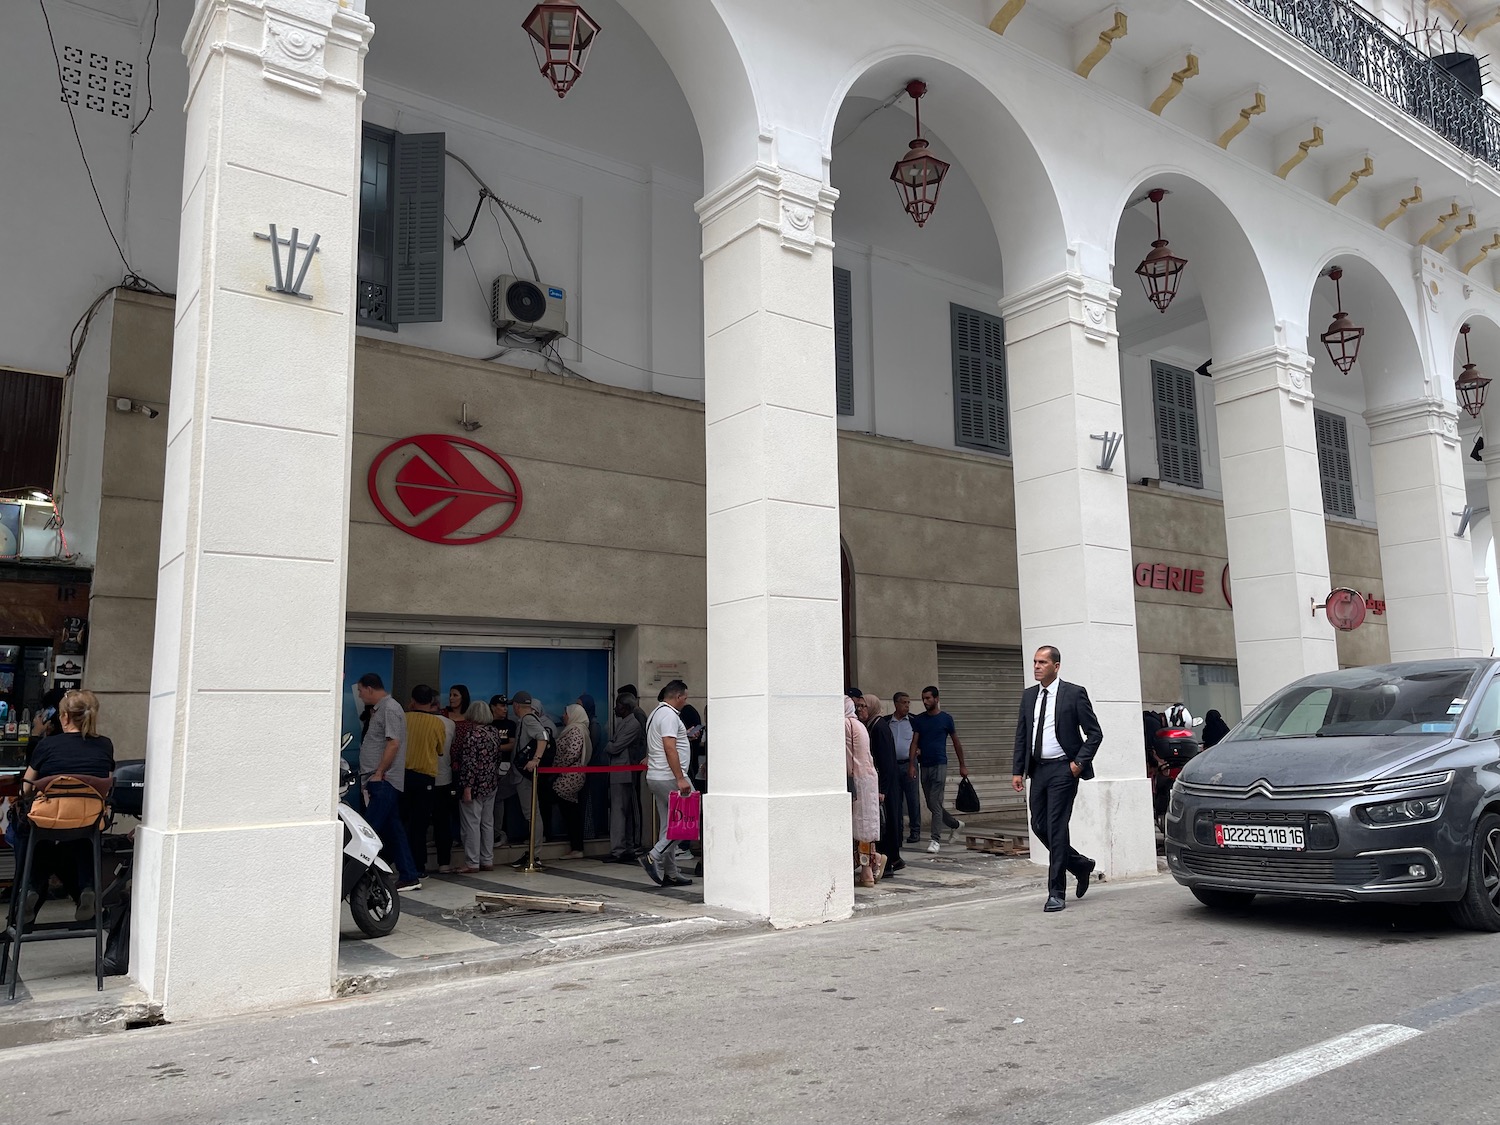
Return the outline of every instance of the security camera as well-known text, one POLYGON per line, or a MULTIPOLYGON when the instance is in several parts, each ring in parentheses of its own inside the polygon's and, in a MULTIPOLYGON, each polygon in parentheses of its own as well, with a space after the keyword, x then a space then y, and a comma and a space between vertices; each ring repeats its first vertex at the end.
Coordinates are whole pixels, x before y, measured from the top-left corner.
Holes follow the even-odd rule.
POLYGON ((154 419, 158 417, 161 412, 156 409, 143 404, 136 407, 137 411, 150 419, 154 419))

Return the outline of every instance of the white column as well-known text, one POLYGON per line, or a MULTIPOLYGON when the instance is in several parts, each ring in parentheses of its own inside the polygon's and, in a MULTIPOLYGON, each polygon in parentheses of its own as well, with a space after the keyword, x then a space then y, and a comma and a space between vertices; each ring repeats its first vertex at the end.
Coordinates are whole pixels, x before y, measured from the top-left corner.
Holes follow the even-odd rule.
POLYGON ((373 25, 335 0, 199 0, 184 46, 190 72, 178 290, 148 741, 145 820, 137 836, 132 973, 172 1020, 328 997, 336 972, 340 830, 333 812, 345 584, 362 62, 373 25), (274 223, 283 240, 296 228, 302 243, 319 240, 299 297, 267 290, 275 282, 271 243, 254 237, 274 223))
POLYGON ((1461 511, 1467 501, 1454 406, 1439 399, 1425 398, 1368 410, 1382 573, 1392 661, 1480 654, 1471 544, 1455 535, 1461 511))
POLYGON ((698 204, 704 230, 708 644, 708 695, 715 750, 714 780, 705 811, 705 902, 765 916, 780 927, 845 917, 853 911, 851 809, 846 788, 842 726, 842 634, 832 300, 832 188, 789 172, 760 164, 698 204))
POLYGON ((1214 366, 1213 379, 1241 702, 1246 712, 1286 683, 1312 673, 1337 669, 1338 659, 1332 627, 1310 607, 1323 601, 1330 588, 1326 530, 1313 415, 1310 356, 1275 346, 1214 366))
MULTIPOLYGON (((1028 669, 1035 648, 1054 644, 1062 653, 1061 679, 1082 684, 1089 692, 1104 731, 1104 743, 1095 760, 1096 779, 1081 785, 1073 822, 1073 844, 1115 878, 1156 871, 1151 798, 1141 751, 1141 698, 1128 505, 1123 453, 1109 472, 1098 469, 1101 445, 1089 435, 1124 431, 1115 311, 1118 292, 1107 282, 1068 273, 1004 300, 1006 329, 1023 653, 1028 669)), ((1033 861, 1046 864, 1045 850, 1033 838, 1033 861)))

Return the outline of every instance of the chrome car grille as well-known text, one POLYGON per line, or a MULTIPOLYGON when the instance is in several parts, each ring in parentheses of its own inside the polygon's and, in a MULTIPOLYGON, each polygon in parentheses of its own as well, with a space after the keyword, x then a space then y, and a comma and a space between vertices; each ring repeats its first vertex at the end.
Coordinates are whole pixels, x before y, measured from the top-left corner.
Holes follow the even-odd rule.
POLYGON ((1376 880, 1380 874, 1378 863, 1372 859, 1320 859, 1297 855, 1250 855, 1192 851, 1184 849, 1180 855, 1184 867, 1195 874, 1256 881, 1347 886, 1361 886, 1376 880))
POLYGON ((1337 799, 1435 788, 1448 785, 1454 777, 1452 770, 1428 774, 1335 784, 1299 786, 1275 786, 1263 777, 1247 786, 1228 786, 1178 780, 1175 787, 1185 795, 1225 800, 1263 799, 1284 800, 1337 799))

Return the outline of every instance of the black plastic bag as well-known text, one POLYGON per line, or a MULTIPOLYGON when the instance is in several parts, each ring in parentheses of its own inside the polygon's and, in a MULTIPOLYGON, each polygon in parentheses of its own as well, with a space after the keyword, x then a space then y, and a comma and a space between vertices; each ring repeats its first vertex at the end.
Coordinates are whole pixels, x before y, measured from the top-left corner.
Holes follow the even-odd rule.
POLYGON ((958 812, 971 814, 980 812, 980 802, 976 790, 968 777, 964 777, 960 779, 955 801, 955 807, 958 812))
POLYGON ((131 901, 127 896, 120 905, 110 908, 105 916, 106 940, 104 954, 104 974, 108 976, 125 975, 129 969, 131 901))

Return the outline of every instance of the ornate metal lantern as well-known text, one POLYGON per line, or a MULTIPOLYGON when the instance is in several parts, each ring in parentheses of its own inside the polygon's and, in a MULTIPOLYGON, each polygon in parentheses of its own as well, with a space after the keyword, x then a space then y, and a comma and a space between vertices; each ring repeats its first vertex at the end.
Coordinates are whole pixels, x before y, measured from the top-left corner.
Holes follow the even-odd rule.
POLYGON ((548 80, 560 98, 564 97, 582 74, 589 51, 601 27, 579 5, 572 0, 538 3, 522 23, 531 40, 539 70, 548 80))
POLYGON ((1186 259, 1173 255, 1166 240, 1162 236, 1160 212, 1160 204, 1166 193, 1165 189, 1155 188, 1148 193, 1148 198, 1156 207, 1157 238, 1152 244, 1152 249, 1135 270, 1136 275, 1141 278, 1147 297, 1160 312, 1165 312, 1176 294, 1182 273, 1188 263, 1186 259))
POLYGON ((1478 418, 1485 404, 1487 389, 1492 380, 1482 375, 1471 360, 1468 339, 1471 325, 1464 323, 1460 330, 1465 345, 1465 362, 1461 372, 1456 379, 1456 388, 1460 403, 1469 415, 1478 418))
POLYGON ((1333 362, 1341 372, 1347 374, 1357 360, 1360 344, 1366 329, 1356 325, 1342 307, 1340 283, 1343 273, 1341 267, 1334 266, 1328 271, 1327 276, 1335 282, 1337 310, 1328 330, 1320 336, 1333 362))
POLYGON ((897 184, 904 208, 920 228, 924 226, 935 207, 941 184, 951 166, 928 152, 928 141, 921 136, 920 100, 927 90, 925 82, 914 78, 906 87, 906 92, 912 97, 916 112, 917 135, 905 156, 894 165, 890 178, 897 184))

